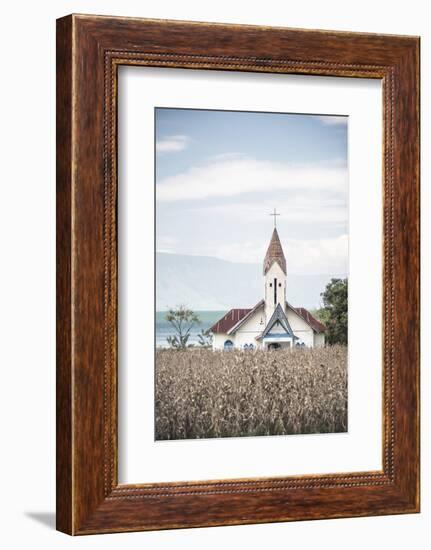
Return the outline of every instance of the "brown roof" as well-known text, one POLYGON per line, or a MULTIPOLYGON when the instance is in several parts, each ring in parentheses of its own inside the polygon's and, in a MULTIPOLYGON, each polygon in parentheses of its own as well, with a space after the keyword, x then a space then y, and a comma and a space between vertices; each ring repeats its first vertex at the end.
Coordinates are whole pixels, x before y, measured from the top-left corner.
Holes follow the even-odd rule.
POLYGON ((324 332, 326 328, 323 324, 314 317, 311 314, 307 309, 300 307, 294 308, 294 309, 311 327, 311 328, 317 332, 324 332))
POLYGON ((212 326, 209 330, 214 333, 226 333, 235 325, 246 315, 252 310, 250 309, 232 309, 228 312, 212 326))
MULTIPOLYGON (((248 315, 259 307, 263 305, 263 300, 262 300, 252 308, 248 309, 242 309, 238 308, 230 310, 209 329, 209 331, 216 334, 219 333, 227 333, 248 315)), ((310 326, 313 330, 319 333, 325 331, 326 327, 314 317, 313 317, 309 311, 304 308, 300 307, 295 308, 287 303, 290 308, 297 312, 299 316, 303 318, 310 326)))
POLYGON ((285 274, 287 274, 286 261, 277 230, 278 229, 274 228, 270 243, 265 256, 263 267, 263 274, 265 275, 273 264, 275 262, 277 262, 285 274))

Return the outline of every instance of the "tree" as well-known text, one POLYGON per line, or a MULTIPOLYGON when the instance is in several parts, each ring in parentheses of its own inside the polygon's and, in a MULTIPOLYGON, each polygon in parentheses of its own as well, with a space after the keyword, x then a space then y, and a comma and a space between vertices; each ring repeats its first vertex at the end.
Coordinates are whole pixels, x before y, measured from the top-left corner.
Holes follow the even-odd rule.
POLYGON ((197 335, 198 337, 198 341, 199 345, 203 347, 208 348, 212 347, 213 337, 210 331, 208 330, 201 329, 201 332, 197 335))
POLYGON ((326 286, 325 291, 321 294, 324 307, 319 310, 318 316, 322 322, 326 327, 326 342, 329 344, 340 344, 347 345, 348 339, 348 279, 337 279, 333 278, 326 286))
POLYGON ((172 325, 176 335, 167 337, 167 342, 172 348, 181 350, 191 346, 188 343, 192 329, 196 324, 200 324, 201 322, 198 316, 194 312, 182 304, 175 309, 169 309, 165 317, 165 319, 172 325))

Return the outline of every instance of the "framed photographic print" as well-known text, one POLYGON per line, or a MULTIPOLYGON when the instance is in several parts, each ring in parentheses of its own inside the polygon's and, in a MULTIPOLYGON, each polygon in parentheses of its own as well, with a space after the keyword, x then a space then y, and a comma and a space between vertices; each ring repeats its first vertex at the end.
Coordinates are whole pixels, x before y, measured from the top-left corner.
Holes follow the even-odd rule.
POLYGON ((82 534, 419 512, 419 39, 414 37, 77 15, 70 15, 57 21, 57 529, 70 534, 82 534))

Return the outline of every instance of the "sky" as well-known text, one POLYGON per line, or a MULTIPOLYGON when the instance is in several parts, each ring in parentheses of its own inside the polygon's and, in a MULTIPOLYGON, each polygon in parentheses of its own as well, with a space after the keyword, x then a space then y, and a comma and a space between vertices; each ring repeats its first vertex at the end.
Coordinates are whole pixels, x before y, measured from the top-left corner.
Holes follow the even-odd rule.
POLYGON ((155 108, 156 153, 156 250, 162 252, 215 257, 233 262, 262 263, 273 229, 273 217, 269 216, 275 207, 280 214, 277 218, 277 227, 287 261, 289 272, 297 274, 348 274, 348 192, 347 135, 348 117, 298 114, 155 108))

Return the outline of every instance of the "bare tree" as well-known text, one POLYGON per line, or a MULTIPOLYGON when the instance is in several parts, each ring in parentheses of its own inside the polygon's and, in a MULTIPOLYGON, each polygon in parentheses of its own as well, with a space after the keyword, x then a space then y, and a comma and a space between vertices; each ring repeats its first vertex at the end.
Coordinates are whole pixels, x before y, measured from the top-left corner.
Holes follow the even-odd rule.
POLYGON ((198 333, 198 344, 204 348, 211 348, 212 346, 213 341, 213 337, 210 331, 208 330, 201 329, 200 333, 198 333))
POLYGON ((173 348, 178 350, 185 349, 191 345, 188 342, 192 328, 197 324, 201 323, 200 318, 194 312, 182 304, 175 309, 169 309, 165 317, 165 319, 172 325, 176 335, 167 337, 168 344, 173 348))

